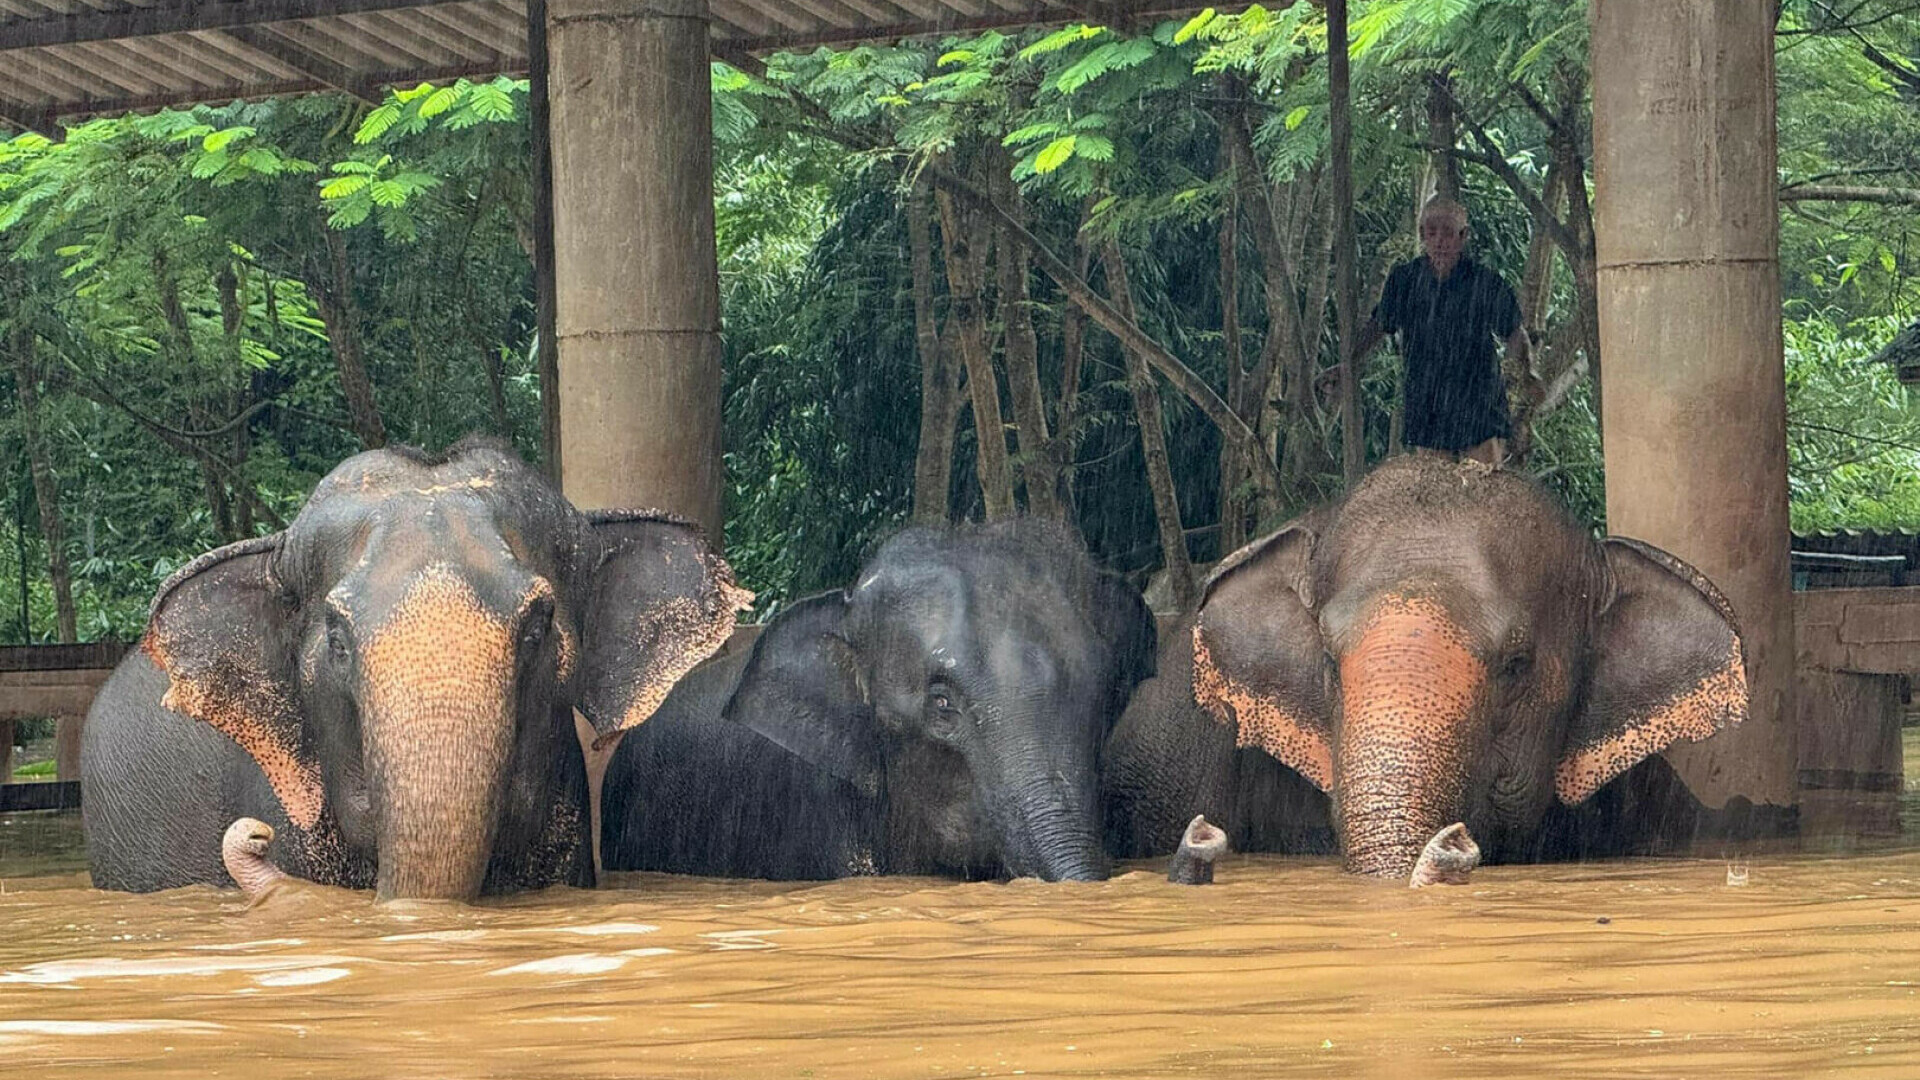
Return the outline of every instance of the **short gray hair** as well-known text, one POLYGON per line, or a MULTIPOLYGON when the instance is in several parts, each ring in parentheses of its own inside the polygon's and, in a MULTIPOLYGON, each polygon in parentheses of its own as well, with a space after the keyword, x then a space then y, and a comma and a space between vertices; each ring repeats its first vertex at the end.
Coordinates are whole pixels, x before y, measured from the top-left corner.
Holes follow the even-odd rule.
POLYGON ((1464 205, 1452 199, 1437 194, 1427 201, 1423 207, 1418 221, 1423 224, 1431 219, 1444 215, 1456 222, 1459 227, 1464 228, 1468 225, 1468 213, 1464 205))

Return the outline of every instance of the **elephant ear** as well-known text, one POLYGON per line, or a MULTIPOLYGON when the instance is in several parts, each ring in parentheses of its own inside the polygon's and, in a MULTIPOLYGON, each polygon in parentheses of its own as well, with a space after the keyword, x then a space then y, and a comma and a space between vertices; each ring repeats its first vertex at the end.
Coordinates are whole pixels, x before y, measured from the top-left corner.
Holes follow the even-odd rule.
POLYGON ((845 591, 837 590, 794 603, 768 624, 754 644, 737 687, 722 714, 729 720, 747 727, 868 796, 878 795, 883 776, 881 737, 867 696, 858 656, 841 631, 848 603, 845 591))
POLYGON ((735 585, 731 567, 711 549, 698 525, 655 510, 589 512, 588 556, 581 607, 581 663, 575 679, 574 702, 604 741, 649 719, 680 678, 724 645, 736 622, 735 613, 751 605, 754 593, 735 585))
POLYGON ((1332 787, 1332 704, 1324 667, 1324 649, 1315 612, 1312 564, 1316 532, 1304 518, 1242 548, 1225 559, 1206 582, 1193 628, 1193 699, 1217 719, 1236 728, 1236 745, 1260 748, 1325 791, 1332 787))
POLYGON ((216 728, 244 749, 260 766, 291 822, 305 830, 315 830, 325 806, 320 768, 306 746, 294 680, 299 646, 295 605, 274 574, 273 562, 282 538, 277 534, 231 544, 200 556, 179 569, 161 587, 153 602, 140 647, 169 679, 162 706, 216 728))
POLYGON ((1556 770, 1556 792, 1565 804, 1576 805, 1641 760, 1681 739, 1698 741, 1746 719, 1749 695, 1738 628, 1732 607, 1707 578, 1681 560, 1653 546, 1617 536, 1602 542, 1609 584, 1601 593, 1583 702, 1556 770))

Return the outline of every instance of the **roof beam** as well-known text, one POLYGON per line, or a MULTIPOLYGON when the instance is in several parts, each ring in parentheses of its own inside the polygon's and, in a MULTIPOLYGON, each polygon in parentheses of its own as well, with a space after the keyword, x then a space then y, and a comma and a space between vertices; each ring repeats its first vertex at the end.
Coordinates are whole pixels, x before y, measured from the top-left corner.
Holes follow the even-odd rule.
POLYGON ((201 30, 227 30, 237 27, 372 11, 403 9, 461 2, 465 0, 272 0, 177 0, 148 7, 109 12, 86 12, 62 17, 0 20, 0 51, 43 46, 147 36, 201 30))
MULTIPOLYGON (((1018 15, 1006 12, 940 18, 865 28, 839 27, 819 32, 770 34, 725 42, 731 48, 756 53, 867 42, 890 42, 905 38, 939 34, 962 34, 1010 26, 1042 26, 1093 20, 1108 25, 1125 24, 1121 21, 1189 14, 1203 5, 1192 0, 1108 0, 1096 7, 1082 0, 1056 9, 1040 10, 1018 15)), ((1220 8, 1238 8, 1240 3, 1219 3, 1220 8)), ((960 0, 948 0, 949 6, 957 10, 960 0)))
MULTIPOLYGON (((208 87, 188 96, 169 94, 111 99, 92 98, 82 101, 57 103, 51 108, 54 116, 108 115, 162 108, 184 108, 194 104, 223 105, 234 101, 324 91, 328 88, 309 78, 242 86, 208 87)), ((525 63, 524 59, 506 64, 463 64, 371 73, 363 79, 363 86, 375 91, 390 85, 502 74, 525 74, 525 63)))
POLYGON ((223 28, 223 33, 251 49, 263 54, 327 87, 340 91, 370 104, 379 105, 379 95, 349 68, 264 27, 239 25, 223 28))
POLYGON ((58 132, 51 110, 35 106, 9 98, 0 98, 0 121, 24 132, 29 131, 51 138, 58 139, 58 132))

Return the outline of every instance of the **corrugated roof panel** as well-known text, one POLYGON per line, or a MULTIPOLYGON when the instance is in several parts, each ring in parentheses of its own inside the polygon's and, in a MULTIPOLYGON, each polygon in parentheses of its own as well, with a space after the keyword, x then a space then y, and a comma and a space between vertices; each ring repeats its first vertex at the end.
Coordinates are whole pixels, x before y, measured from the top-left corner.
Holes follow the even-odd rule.
MULTIPOLYGON (((365 95, 387 83, 523 72, 527 64, 524 0, 222 0, 0 0, 0 120, 46 128, 54 117, 335 88, 365 95)), ((1095 10, 1110 20, 1197 10, 1202 4, 1160 0, 741 0, 710 0, 713 44, 722 49, 763 51, 1090 17, 1095 10)))

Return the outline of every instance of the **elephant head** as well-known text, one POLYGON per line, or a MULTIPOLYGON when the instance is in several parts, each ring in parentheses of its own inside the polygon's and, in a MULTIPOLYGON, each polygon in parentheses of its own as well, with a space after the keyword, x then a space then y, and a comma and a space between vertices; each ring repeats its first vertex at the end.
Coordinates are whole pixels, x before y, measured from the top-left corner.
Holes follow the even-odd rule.
POLYGON ((570 710, 577 707, 605 734, 642 722, 684 672, 719 647, 750 595, 733 585, 730 570, 689 523, 652 512, 582 514, 506 447, 468 440, 441 458, 402 448, 363 452, 330 472, 285 532, 217 549, 180 569, 156 595, 142 647, 169 679, 163 705, 224 732, 258 762, 298 835, 284 837, 339 884, 374 884, 381 897, 468 897, 486 888, 587 879, 584 780, 570 710))
POLYGON ((1239 745, 1260 747, 1331 795, 1347 868, 1372 875, 1404 876, 1435 831, 1462 820, 1491 856, 1517 849, 1557 799, 1573 806, 1645 757, 1679 740, 1699 740, 1744 718, 1748 702, 1739 635, 1730 605, 1700 573, 1663 551, 1622 537, 1595 541, 1534 483, 1516 474, 1421 454, 1390 460, 1345 498, 1249 545, 1226 559, 1207 582, 1193 632, 1195 701, 1236 729, 1239 745))
POLYGON ((1070 536, 1039 524, 1023 523, 954 533, 910 530, 885 543, 852 588, 806 599, 775 618, 757 642, 725 713, 882 802, 885 827, 880 846, 887 870, 976 876, 1035 875, 1051 880, 1105 878, 1097 770, 1101 743, 1135 682, 1151 673, 1154 651, 1152 616, 1132 588, 1093 567, 1070 536))

